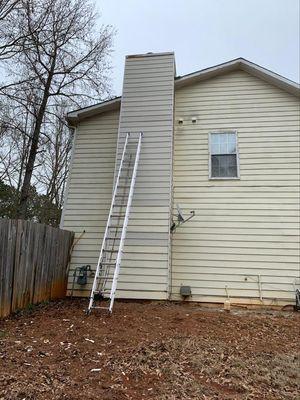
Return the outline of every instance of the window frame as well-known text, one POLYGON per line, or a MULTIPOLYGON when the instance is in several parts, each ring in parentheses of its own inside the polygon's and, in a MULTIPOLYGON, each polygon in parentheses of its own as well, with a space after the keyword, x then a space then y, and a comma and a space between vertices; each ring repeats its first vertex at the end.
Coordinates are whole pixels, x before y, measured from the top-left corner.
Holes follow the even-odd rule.
MULTIPOLYGON (((239 152, 238 135, 238 131, 235 129, 225 129, 221 130, 214 130, 209 132, 208 143, 209 149, 209 180, 240 180, 240 163, 239 152), (228 133, 234 133, 235 135, 236 154, 237 170, 237 176, 233 177, 212 177, 212 155, 211 150, 212 138, 212 134, 225 134, 228 133)), ((227 154, 230 155, 230 153, 227 154)))

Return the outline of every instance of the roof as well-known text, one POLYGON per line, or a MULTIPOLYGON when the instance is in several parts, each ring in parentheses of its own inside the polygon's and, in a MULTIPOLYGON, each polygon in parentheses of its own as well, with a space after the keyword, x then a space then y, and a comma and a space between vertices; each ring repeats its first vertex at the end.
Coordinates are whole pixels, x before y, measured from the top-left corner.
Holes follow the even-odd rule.
POLYGON ((288 79, 263 67, 262 67, 243 58, 238 58, 206 69, 205 69, 188 74, 181 77, 175 77, 175 87, 180 87, 196 82, 207 79, 226 73, 237 70, 242 70, 250 74, 268 82, 294 95, 299 96, 300 94, 300 85, 295 82, 288 79))
POLYGON ((68 113, 66 118, 69 125, 75 124, 85 118, 96 115, 101 113, 118 109, 120 106, 121 100, 121 96, 119 96, 112 99, 99 103, 72 111, 68 113))
MULTIPOLYGON (((247 60, 243 58, 239 58, 208 68, 201 70, 182 76, 175 77, 175 89, 179 88, 201 81, 205 80, 230 72, 237 70, 242 70, 250 74, 270 83, 291 94, 300 97, 300 85, 295 82, 247 60)), ((67 120, 70 125, 75 124, 85 118, 105 112, 120 109, 121 97, 120 96, 113 99, 106 101, 87 107, 73 111, 67 114, 67 120)))

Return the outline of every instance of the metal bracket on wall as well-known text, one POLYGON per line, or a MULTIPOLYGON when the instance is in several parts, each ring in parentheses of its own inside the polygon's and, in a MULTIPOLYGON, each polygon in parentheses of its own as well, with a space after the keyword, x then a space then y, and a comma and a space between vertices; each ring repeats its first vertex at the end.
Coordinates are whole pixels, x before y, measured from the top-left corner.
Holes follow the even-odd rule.
POLYGON ((190 211, 190 216, 186 218, 184 217, 183 213, 178 204, 177 205, 177 222, 175 222, 173 221, 171 226, 170 229, 171 233, 175 231, 179 226, 185 223, 195 216, 195 212, 194 210, 190 211))

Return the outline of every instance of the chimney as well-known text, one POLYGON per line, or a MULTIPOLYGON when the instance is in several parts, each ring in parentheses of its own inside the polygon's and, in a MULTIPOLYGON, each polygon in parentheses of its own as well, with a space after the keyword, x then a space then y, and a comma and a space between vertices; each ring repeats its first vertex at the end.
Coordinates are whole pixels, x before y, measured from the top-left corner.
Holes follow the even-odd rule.
POLYGON ((155 291, 155 298, 167 299, 168 293, 169 271, 170 223, 171 203, 173 128, 174 86, 175 65, 173 53, 149 53, 144 55, 132 55, 126 57, 119 126, 117 160, 119 161, 122 151, 126 133, 135 134, 143 131, 143 137, 139 164, 125 246, 129 246, 124 254, 122 270, 126 269, 126 275, 137 274, 136 269, 140 269, 139 276, 128 280, 129 284, 128 290, 140 292, 138 298, 152 298, 155 291), (160 271, 159 276, 155 278, 153 284, 149 285, 149 279, 156 274, 158 267, 160 271))

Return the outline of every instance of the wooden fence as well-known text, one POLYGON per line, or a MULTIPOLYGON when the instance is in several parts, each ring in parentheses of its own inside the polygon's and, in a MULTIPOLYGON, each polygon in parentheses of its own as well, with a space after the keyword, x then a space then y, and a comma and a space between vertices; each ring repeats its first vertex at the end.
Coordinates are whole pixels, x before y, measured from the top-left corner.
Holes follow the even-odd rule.
POLYGON ((17 310, 25 307, 30 304, 34 304, 51 299, 64 297, 66 293, 67 275, 67 269, 70 251, 74 236, 73 232, 67 231, 30 221, 18 220, 0 219, 0 317, 4 317, 17 310))

